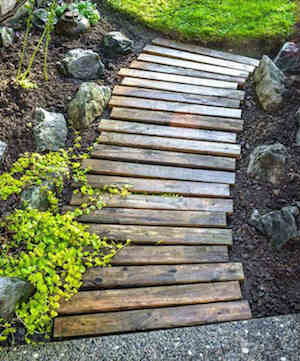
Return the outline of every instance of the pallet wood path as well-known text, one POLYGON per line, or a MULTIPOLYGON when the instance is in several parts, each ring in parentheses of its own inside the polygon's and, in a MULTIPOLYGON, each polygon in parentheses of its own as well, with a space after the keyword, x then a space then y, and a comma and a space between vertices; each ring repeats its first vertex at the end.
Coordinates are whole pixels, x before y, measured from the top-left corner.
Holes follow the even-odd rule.
MULTIPOLYGON (((87 225, 89 231, 103 237, 124 242, 130 239, 132 243, 116 254, 110 268, 91 268, 85 273, 81 290, 69 301, 60 303, 59 315, 54 322, 54 338, 87 336, 197 325, 251 318, 251 312, 247 301, 242 300, 240 282, 244 280, 242 264, 229 262, 228 247, 232 246, 232 233, 227 222, 227 216, 234 214, 230 188, 234 186, 236 162, 240 155, 240 146, 236 143, 237 135, 244 128, 240 106, 245 94, 242 88, 249 75, 258 65, 259 60, 161 38, 157 38, 130 64, 129 68, 120 70, 121 84, 115 87, 110 102, 111 114, 110 119, 101 119, 99 126, 99 141, 91 153, 91 157, 83 161, 83 166, 88 169, 88 181, 93 187, 102 189, 110 185, 127 188, 131 193, 125 197, 107 193, 103 197, 106 206, 87 215, 81 216, 79 220, 87 225)), ((66 211, 86 202, 87 198, 74 193, 66 211)))

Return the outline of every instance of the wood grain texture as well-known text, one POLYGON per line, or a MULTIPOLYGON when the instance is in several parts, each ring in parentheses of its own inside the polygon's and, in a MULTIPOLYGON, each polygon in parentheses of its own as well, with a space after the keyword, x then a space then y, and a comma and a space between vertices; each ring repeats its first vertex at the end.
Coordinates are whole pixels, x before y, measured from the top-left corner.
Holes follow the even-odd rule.
POLYGON ((112 132, 112 133, 103 131, 99 137, 99 141, 101 144, 105 144, 137 148, 169 151, 174 152, 178 152, 209 155, 224 157, 240 158, 241 146, 237 144, 224 143, 218 142, 211 142, 191 140, 169 138, 157 136, 152 136, 132 134, 127 134, 112 132))
POLYGON ((238 119, 232 119, 215 117, 184 114, 179 114, 172 112, 152 111, 148 110, 113 107, 111 114, 111 118, 138 122, 172 126, 176 127, 197 128, 216 130, 220 130, 238 132, 242 131, 243 127, 243 122, 238 119))
POLYGON ((88 232, 95 233, 102 237, 112 240, 124 241, 131 240, 132 244, 179 245, 225 245, 232 246, 232 230, 224 228, 206 228, 178 227, 129 225, 97 224, 88 224, 88 232))
POLYGON ((222 81, 218 80, 210 79, 195 78, 186 76, 175 75, 171 74, 154 72, 140 70, 127 68, 122 68, 117 74, 123 77, 130 77, 163 81, 179 83, 180 84, 186 84, 203 86, 215 88, 232 89, 238 89, 238 83, 222 81))
POLYGON ((183 128, 157 125, 145 123, 131 122, 119 120, 107 119, 102 119, 100 123, 98 128, 99 132, 104 131, 133 134, 137 134, 153 136, 160 136, 164 137, 181 139, 202 140, 214 142, 236 143, 236 134, 231 132, 215 131, 210 130, 183 128))
MULTIPOLYGON (((171 65, 164 65, 164 57, 158 57, 154 56, 152 60, 151 57, 153 56, 146 54, 142 54, 138 57, 141 61, 134 60, 130 65, 130 68, 147 71, 153 71, 160 72, 177 75, 212 79, 228 81, 236 82, 241 85, 245 84, 246 78, 242 77, 236 77, 228 75, 207 72, 190 68, 188 62, 183 61, 183 67, 179 65, 182 63, 171 65), (160 59, 161 59, 162 64, 159 63, 160 59)), ((167 63, 171 63, 173 59, 166 58, 168 59, 167 63)), ((196 63, 192 63, 192 67, 193 65, 196 63)), ((181 62, 181 60, 178 61, 181 62)))
POLYGON ((172 307, 144 310, 139 310, 86 315, 59 317, 55 319, 54 326, 54 338, 81 336, 102 335, 122 332, 139 331, 168 328, 199 325, 217 322, 221 322, 247 319, 251 318, 251 313, 248 302, 244 301, 235 301, 231 302, 223 302, 212 304, 206 304, 172 307))
POLYGON ((142 98, 178 102, 193 104, 223 107, 238 108, 240 105, 240 101, 233 99, 209 96, 197 95, 194 94, 180 93, 150 89, 141 88, 137 87, 123 86, 115 86, 113 90, 113 95, 122 96, 126 96, 138 98, 142 98))
POLYGON ((217 58, 229 60, 241 63, 248 64, 255 66, 255 67, 259 65, 259 60, 252 58, 238 55, 227 52, 220 51, 201 47, 197 45, 179 42, 159 37, 152 41, 154 45, 164 46, 176 49, 193 52, 199 54, 201 54, 217 58))
POLYGON ((247 76, 248 73, 253 71, 255 68, 253 65, 245 64, 233 61, 227 60, 205 55, 194 53, 190 51, 186 51, 165 47, 154 45, 147 45, 143 51, 147 53, 174 58, 182 59, 216 66, 218 70, 218 73, 231 75, 238 76, 247 76))
POLYGON ((61 302, 58 311, 59 315, 65 315, 91 313, 102 312, 132 310, 137 309, 163 307, 196 304, 217 302, 224 301, 232 301, 241 299, 241 294, 239 282, 235 281, 227 281, 229 282, 208 283, 204 283, 189 285, 166 286, 134 288, 122 290, 110 290, 90 291, 80 292, 73 296, 71 300, 61 302))
POLYGON ((223 97, 238 100, 244 100, 245 92, 241 90, 228 89, 218 88, 212 88, 212 87, 178 83, 174 82, 158 80, 130 77, 124 77, 121 82, 122 85, 144 88, 162 90, 179 93, 183 93, 199 95, 208 96, 223 97))
POLYGON ((243 268, 241 263, 218 263, 214 264, 186 265, 175 265, 171 266, 165 265, 153 266, 144 266, 116 267, 105 268, 101 267, 91 268, 87 270, 83 277, 83 284, 82 289, 85 290, 115 288, 121 288, 164 285, 187 284, 198 283, 203 282, 238 281, 244 280, 243 268))
POLYGON ((185 196, 201 196, 217 198, 218 197, 226 198, 230 197, 230 186, 226 184, 198 182, 154 179, 137 178, 113 176, 101 175, 87 175, 87 179, 90 185, 96 188, 102 188, 108 185, 113 185, 119 187, 127 187, 131 192, 138 193, 163 194, 168 193, 172 193, 185 196))
MULTIPOLYGON (((227 227, 226 213, 222 212, 188 211, 161 210, 158 212, 155 210, 144 209, 142 213, 139 209, 115 208, 102 208, 104 209, 92 211, 87 215, 83 215, 79 217, 80 221, 88 223, 109 224, 153 225, 161 226, 192 227, 227 227)), ((66 206, 64 210, 72 210, 73 207, 66 206)))
POLYGON ((217 171, 202 169, 180 168, 176 167, 156 165, 111 161, 95 159, 88 159, 83 161, 83 167, 88 168, 90 174, 115 175, 119 176, 149 178, 176 180, 206 182, 228 184, 235 184, 235 172, 217 171))
MULTIPOLYGON (((131 194, 125 197, 118 195, 103 194, 102 198, 108 208, 125 208, 144 209, 171 210, 212 211, 225 212, 232 215, 233 207, 233 199, 212 198, 176 197, 172 197, 149 195, 143 195, 131 194)), ((77 194, 73 194, 69 205, 79 205, 88 201, 88 197, 77 194)))
POLYGON ((120 161, 125 161, 152 164, 170 165, 191 168, 199 168, 235 171, 235 159, 227 157, 214 156, 197 154, 191 154, 175 152, 147 149, 129 147, 117 146, 108 144, 97 144, 91 153, 92 158, 120 161))

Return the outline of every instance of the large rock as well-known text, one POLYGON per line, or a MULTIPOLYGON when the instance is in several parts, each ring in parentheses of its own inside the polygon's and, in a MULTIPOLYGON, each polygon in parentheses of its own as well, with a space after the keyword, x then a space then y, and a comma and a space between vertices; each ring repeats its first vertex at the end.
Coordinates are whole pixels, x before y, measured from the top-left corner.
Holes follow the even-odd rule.
POLYGON ((133 51, 133 41, 128 38, 123 34, 119 32, 108 32, 104 37, 104 42, 103 40, 105 54, 112 56, 125 55, 133 51))
POLYGON ((21 195, 21 207, 24 208, 38 209, 42 211, 46 211, 49 207, 48 195, 47 194, 49 190, 54 192, 55 190, 55 186, 52 182, 46 181, 45 181, 39 186, 40 185, 35 185, 28 188, 23 191, 21 195))
POLYGON ((90 30, 90 24, 88 19, 80 15, 77 11, 73 10, 72 10, 65 12, 59 19, 55 28, 56 33, 65 36, 72 38, 76 38, 90 30))
POLYGON ((17 0, 0 0, 0 15, 3 15, 7 13, 12 10, 15 6, 17 2, 17 0))
POLYGON ((281 104, 283 99, 283 95, 286 90, 285 85, 286 77, 282 72, 272 61, 268 56, 264 55, 259 65, 254 74, 254 80, 256 84, 256 92, 259 100, 262 106, 265 111, 274 111, 278 110, 281 104))
POLYGON ((299 236, 299 231, 298 231, 295 217, 299 215, 299 210, 297 207, 289 206, 281 209, 282 210, 275 211, 262 215, 255 209, 250 217, 249 224, 253 225, 254 227, 269 238, 272 242, 272 246, 278 249, 282 247, 288 240, 293 240, 299 236))
POLYGON ((19 279, 18 278, 0 277, 0 318, 3 318, 7 320, 14 314, 16 306, 19 301, 25 301, 32 295, 34 291, 34 287, 29 283, 19 279))
POLYGON ((281 71, 286 72, 291 74, 300 73, 300 48, 293 42, 286 42, 282 47, 278 54, 274 60, 274 63, 281 71))
POLYGON ((0 162, 3 160, 5 152, 7 148, 7 144, 1 141, 0 142, 0 162))
POLYGON ((250 155, 250 160, 247 171, 248 176, 258 181, 269 182, 275 185, 279 185, 282 181, 285 175, 286 171, 286 166, 288 155, 288 153, 285 146, 279 143, 271 145, 263 145, 256 147, 250 155))
POLYGON ((0 27, 0 46, 7 47, 11 46, 13 44, 15 36, 15 31, 11 28, 7 27, 3 26, 5 27, 0 27))
POLYGON ((96 53, 90 50, 79 49, 74 49, 68 52, 62 62, 58 64, 59 68, 63 73, 64 75, 83 80, 90 80, 97 79, 104 76, 104 66, 100 59, 100 56, 96 53))
POLYGON ((39 124, 34 127, 33 131, 38 151, 57 151, 62 148, 64 148, 67 135, 67 127, 65 119, 63 114, 59 113, 49 112, 41 108, 37 108, 35 113, 35 117, 39 124))
POLYGON ((88 128, 91 124, 97 117, 101 115, 111 96, 111 91, 109 87, 101 86, 93 82, 89 82, 87 83, 83 83, 80 87, 74 98, 70 103, 68 107, 68 120, 76 130, 88 128))

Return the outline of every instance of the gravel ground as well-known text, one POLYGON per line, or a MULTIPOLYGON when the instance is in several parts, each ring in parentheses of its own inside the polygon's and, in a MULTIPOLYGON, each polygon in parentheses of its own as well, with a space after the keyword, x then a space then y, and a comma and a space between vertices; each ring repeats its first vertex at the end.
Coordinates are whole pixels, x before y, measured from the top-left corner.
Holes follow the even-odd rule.
POLYGON ((109 336, 68 341, 37 346, 23 346, 11 349, 3 349, 0 355, 0 361, 128 361, 231 361, 300 361, 299 337, 300 329, 300 314, 283 316, 257 319, 246 321, 219 324, 204 326, 138 333, 134 333, 125 335, 109 336))

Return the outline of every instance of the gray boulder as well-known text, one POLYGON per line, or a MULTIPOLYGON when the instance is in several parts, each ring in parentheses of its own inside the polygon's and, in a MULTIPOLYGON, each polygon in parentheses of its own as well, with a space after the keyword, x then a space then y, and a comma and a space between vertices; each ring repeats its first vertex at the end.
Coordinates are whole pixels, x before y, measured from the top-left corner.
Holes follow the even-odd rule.
POLYGON ((59 113, 49 112, 41 108, 37 108, 35 113, 35 117, 39 124, 34 127, 33 131, 38 151, 57 151, 65 146, 66 139, 67 135, 67 127, 65 119, 63 114, 59 113))
POLYGON ((7 144, 1 141, 0 142, 0 162, 3 160, 5 152, 7 148, 7 144))
POLYGON ((93 82, 89 82, 87 83, 83 83, 80 87, 74 98, 70 103, 68 107, 68 120, 76 130, 88 128, 91 124, 97 117, 101 115, 111 96, 111 91, 109 87, 101 86, 93 82))
POLYGON ((285 175, 286 171, 286 166, 288 155, 288 153, 285 146, 279 143, 271 145, 263 145, 256 147, 250 155, 250 159, 247 171, 248 176, 258 181, 267 182, 277 185, 281 183, 285 175))
POLYGON ((250 217, 249 224, 253 226, 258 230, 265 235, 270 239, 273 247, 278 249, 282 247, 288 240, 293 240, 299 236, 295 217, 297 217, 299 213, 299 209, 297 207, 290 206, 280 209, 282 210, 275 211, 262 215, 255 209, 250 217))
POLYGON ((300 49, 295 42, 286 42, 282 47, 274 60, 274 64, 282 71, 288 73, 299 73, 300 71, 300 49))
POLYGON ((55 191, 55 185, 52 183, 48 181, 44 181, 41 185, 35 185, 28 188, 23 191, 21 195, 21 207, 24 208, 38 209, 42 211, 46 211, 49 208, 49 204, 47 194, 48 190, 55 191))
POLYGON ((17 278, 4 277, 0 277, 0 318, 3 318, 7 320, 14 314, 17 303, 21 301, 25 301, 32 295, 34 291, 34 287, 29 283, 24 281, 17 278))
POLYGON ((55 29, 56 33, 65 36, 72 38, 76 38, 85 33, 89 31, 91 26, 90 25, 89 20, 82 16, 76 11, 75 10, 65 12, 59 19, 56 25, 55 29))
POLYGON ((3 15, 7 13, 13 9, 14 9, 15 6, 17 2, 17 0, 0 0, 0 15, 3 15))
POLYGON ((96 53, 90 50, 79 49, 74 49, 68 52, 62 62, 58 64, 60 70, 64 75, 83 80, 90 80, 97 79, 103 77, 104 73, 104 66, 100 59, 100 56, 96 53))
POLYGON ((123 34, 119 32, 108 32, 104 37, 103 46, 104 44, 104 51, 107 55, 112 56, 125 55, 133 51, 133 41, 128 38, 123 34))
POLYGON ((286 77, 282 72, 272 61, 268 56, 264 55, 259 65, 254 74, 254 80, 256 84, 256 92, 259 100, 262 106, 265 111, 274 111, 278 110, 281 104, 283 99, 283 95, 286 90, 285 85, 286 77))
POLYGON ((8 47, 12 45, 14 41, 15 35, 15 31, 11 28, 7 27, 3 26, 5 27, 0 27, 0 46, 4 47, 8 47))

